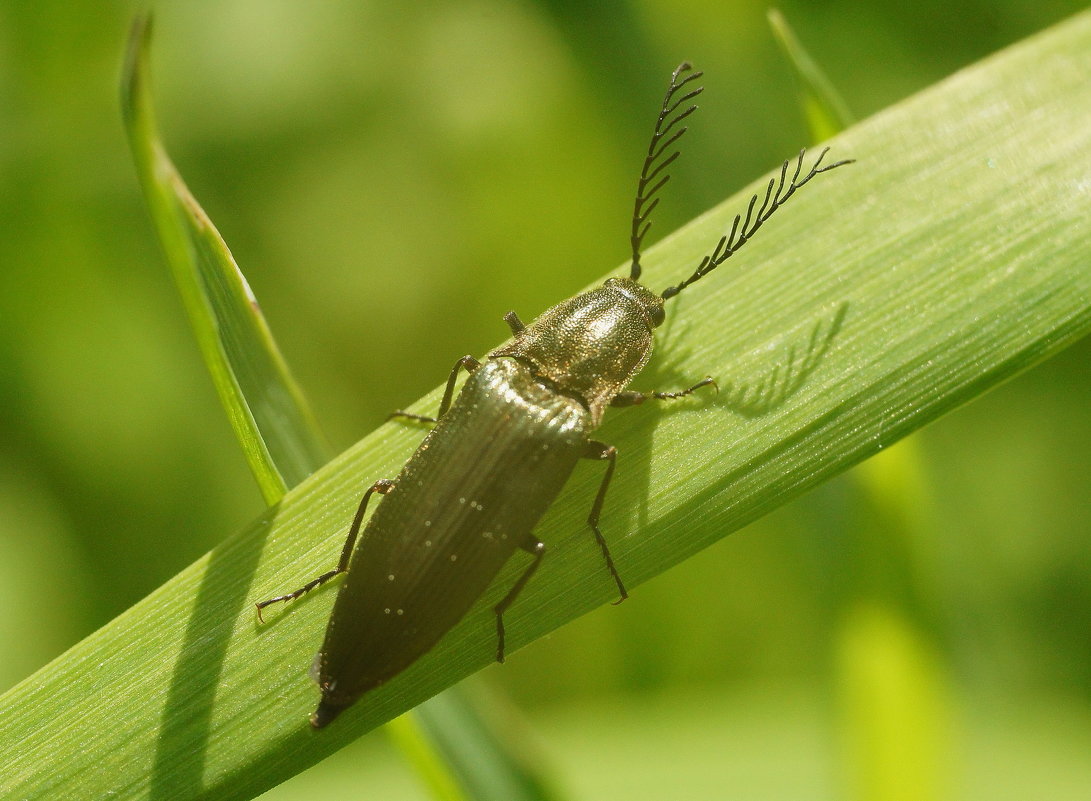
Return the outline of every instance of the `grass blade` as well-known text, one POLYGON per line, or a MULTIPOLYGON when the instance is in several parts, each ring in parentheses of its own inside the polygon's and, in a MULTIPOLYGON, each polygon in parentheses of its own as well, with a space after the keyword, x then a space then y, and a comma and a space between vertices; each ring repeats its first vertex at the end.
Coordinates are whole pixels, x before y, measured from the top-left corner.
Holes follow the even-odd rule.
POLYGON ((277 347, 252 291, 218 231, 189 191, 161 143, 155 119, 148 74, 147 47, 151 29, 150 18, 144 16, 134 24, 126 60, 122 90, 123 117, 140 180, 156 228, 205 361, 235 432, 266 501, 273 504, 288 490, 328 460, 328 448, 308 407, 277 347))
POLYGON ((767 16, 775 38, 794 72, 800 96, 800 104, 813 142, 821 142, 835 135, 852 124, 854 120, 848 106, 825 74, 803 46, 782 14, 776 9, 769 9, 767 16))

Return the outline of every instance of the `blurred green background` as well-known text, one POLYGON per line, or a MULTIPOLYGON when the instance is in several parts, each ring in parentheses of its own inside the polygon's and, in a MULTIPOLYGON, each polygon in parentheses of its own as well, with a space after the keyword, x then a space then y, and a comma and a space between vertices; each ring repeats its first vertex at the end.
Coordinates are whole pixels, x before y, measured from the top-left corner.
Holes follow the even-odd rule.
MULTIPOLYGON (((794 83, 758 3, 423 2, 411 3, 232 1, 157 3, 153 65, 161 128, 179 169, 232 248, 332 443, 340 450, 443 379, 455 357, 484 352, 507 335, 500 315, 512 307, 526 320, 625 260, 632 192, 654 113, 670 70, 684 58, 706 71, 706 93, 651 236, 667 233, 807 143, 794 83)), ((1091 342, 1085 342, 644 586, 623 607, 601 609, 473 679, 520 708, 545 771, 574 798, 921 799, 1091 798, 1091 342)), ((0 5, 0 644, 0 690, 9 687, 120 612, 259 513, 263 504, 207 377, 143 205, 118 113, 117 76, 134 2, 5 2, 0 5)), ((1081 9, 1078 2, 845 2, 781 4, 780 9, 860 118, 1081 9)), ((422 798, 424 793, 382 737, 376 733, 265 797, 422 798)))

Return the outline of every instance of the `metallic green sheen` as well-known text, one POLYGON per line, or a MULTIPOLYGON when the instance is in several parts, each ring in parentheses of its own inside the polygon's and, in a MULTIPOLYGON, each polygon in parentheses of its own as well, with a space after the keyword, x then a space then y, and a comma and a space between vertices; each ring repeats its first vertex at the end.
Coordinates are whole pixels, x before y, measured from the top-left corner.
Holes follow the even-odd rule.
POLYGON ((598 427, 606 407, 647 363, 652 351, 652 331, 663 319, 663 299, 629 278, 610 278, 602 286, 552 306, 517 335, 513 342, 494 351, 489 357, 512 356, 531 365, 538 376, 551 382, 557 391, 582 400, 591 414, 592 427, 598 427))

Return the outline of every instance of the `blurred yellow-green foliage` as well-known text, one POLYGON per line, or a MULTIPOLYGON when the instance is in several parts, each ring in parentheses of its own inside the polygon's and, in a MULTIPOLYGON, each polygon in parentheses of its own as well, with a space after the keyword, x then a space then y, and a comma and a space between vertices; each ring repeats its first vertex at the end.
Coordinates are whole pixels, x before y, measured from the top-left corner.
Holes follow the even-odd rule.
MULTIPOLYGON (((526 319, 625 260, 632 188, 657 102, 671 67, 687 58, 706 71, 706 95, 651 236, 663 235, 797 149, 807 138, 792 80, 757 2, 547 2, 302 3, 232 0, 159 4, 153 65, 162 131, 181 172, 233 250, 330 439, 339 450, 442 379, 455 357, 484 351, 506 336, 500 314, 513 307, 526 319)), ((1089 798, 1091 789, 1091 346, 1087 341, 634 592, 623 608, 599 610, 486 673, 527 711, 549 762, 575 798, 1089 798)), ((10 686, 124 609, 257 514, 262 503, 206 375, 144 208, 118 115, 117 76, 132 4, 10 0, 0 6, 0 513, 0 688, 10 686)), ((861 118, 1080 9, 1080 2, 843 2, 780 6, 802 41, 861 118)), ((379 738, 372 738, 267 795, 283 801, 358 788, 362 797, 421 797, 379 738)))

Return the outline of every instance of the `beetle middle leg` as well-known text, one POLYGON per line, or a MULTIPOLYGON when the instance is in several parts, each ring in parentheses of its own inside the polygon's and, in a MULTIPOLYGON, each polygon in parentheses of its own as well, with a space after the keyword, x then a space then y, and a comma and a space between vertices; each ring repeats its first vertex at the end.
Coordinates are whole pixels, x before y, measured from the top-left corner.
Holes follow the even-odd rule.
POLYGON ((450 373, 442 400, 436 418, 400 410, 396 410, 388 415, 388 420, 397 417, 428 423, 435 423, 444 415, 449 408, 453 399, 454 389, 460 370, 464 369, 469 373, 480 367, 481 363, 471 355, 467 355, 460 358, 455 364, 450 373))
POLYGON ((527 539, 520 544, 520 548, 526 551, 534 556, 534 560, 527 568, 504 598, 493 608, 496 616, 498 642, 497 655, 497 662, 504 663, 505 637, 505 631, 502 618, 505 611, 510 607, 537 569, 540 564, 546 548, 545 544, 532 535, 528 535, 527 539))
POLYGON ((616 582, 620 597, 614 604, 620 603, 628 597, 627 591, 616 569, 606 541, 598 527, 599 519, 604 502, 607 490, 615 469, 617 452, 616 447, 594 440, 589 440, 583 458, 598 460, 605 460, 609 463, 588 517, 587 522, 592 530, 604 556, 607 568, 616 582))
POLYGON ((702 387, 711 385, 719 392, 719 387, 711 377, 706 377, 692 386, 684 390, 669 392, 651 392, 623 391, 616 395, 611 402, 612 406, 620 407, 638 405, 649 399, 662 400, 676 399, 690 395, 702 387))
POLYGON ((338 575, 347 571, 351 557, 367 506, 372 494, 377 493, 384 495, 390 492, 395 486, 395 481, 390 479, 379 479, 363 495, 352 523, 337 566, 332 570, 322 574, 293 592, 271 598, 255 604, 259 621, 264 622, 262 616, 262 609, 274 603, 294 600, 338 575))

